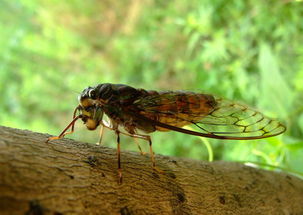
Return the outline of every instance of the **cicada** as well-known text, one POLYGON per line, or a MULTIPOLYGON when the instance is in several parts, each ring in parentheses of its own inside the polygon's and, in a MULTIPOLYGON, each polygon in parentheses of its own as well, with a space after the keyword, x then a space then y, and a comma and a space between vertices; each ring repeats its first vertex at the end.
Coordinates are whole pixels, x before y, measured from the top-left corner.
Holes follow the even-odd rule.
POLYGON ((155 91, 151 90, 137 89, 127 85, 106 83, 84 89, 79 96, 79 105, 74 109, 73 119, 58 137, 50 137, 48 140, 60 139, 66 135, 73 132, 75 123, 80 118, 89 130, 94 130, 100 125, 102 132, 104 127, 113 130, 117 136, 117 150, 119 178, 122 179, 120 156, 120 134, 142 139, 148 141, 150 149, 150 155, 152 163, 152 167, 156 169, 151 137, 147 134, 157 131, 175 131, 187 134, 210 138, 233 140, 248 140, 265 138, 275 136, 284 132, 287 128, 277 120, 266 117, 260 112, 239 103, 234 102, 216 97, 212 95, 185 91, 155 91), (192 126, 194 130, 185 129, 184 126, 192 126), (103 119, 104 113, 108 116, 108 122, 103 119))

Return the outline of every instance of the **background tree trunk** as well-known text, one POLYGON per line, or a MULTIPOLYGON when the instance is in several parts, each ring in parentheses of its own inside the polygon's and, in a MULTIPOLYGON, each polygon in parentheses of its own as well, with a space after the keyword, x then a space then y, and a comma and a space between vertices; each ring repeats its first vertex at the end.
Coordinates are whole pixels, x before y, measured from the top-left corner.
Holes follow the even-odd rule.
POLYGON ((0 214, 120 214, 124 215, 137 214, 200 214, 207 215, 236 214, 303 214, 303 181, 293 176, 282 173, 273 172, 257 169, 236 163, 224 162, 204 162, 156 155, 157 166, 166 174, 158 174, 152 170, 149 155, 142 156, 138 153, 122 151, 123 182, 120 186, 117 182, 117 162, 115 149, 82 143, 67 139, 59 140, 45 143, 48 135, 4 127, 0 127, 0 214))

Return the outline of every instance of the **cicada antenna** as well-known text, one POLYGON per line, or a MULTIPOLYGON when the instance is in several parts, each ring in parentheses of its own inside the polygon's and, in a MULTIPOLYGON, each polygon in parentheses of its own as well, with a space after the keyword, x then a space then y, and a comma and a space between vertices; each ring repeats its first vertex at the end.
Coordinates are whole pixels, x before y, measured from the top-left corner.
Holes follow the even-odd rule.
POLYGON ((71 92, 78 95, 82 93, 81 92, 74 90, 70 90, 71 92))

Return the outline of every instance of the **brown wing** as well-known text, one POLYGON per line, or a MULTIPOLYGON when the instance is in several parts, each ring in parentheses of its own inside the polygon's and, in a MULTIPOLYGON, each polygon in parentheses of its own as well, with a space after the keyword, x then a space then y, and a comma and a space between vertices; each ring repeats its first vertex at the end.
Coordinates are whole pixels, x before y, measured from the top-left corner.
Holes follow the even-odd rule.
MULTIPOLYGON (((194 121, 197 121, 208 115, 216 106, 216 102, 213 96, 205 94, 200 94, 189 92, 181 92, 162 92, 147 96, 136 101, 134 103, 139 110, 139 114, 151 119, 170 125, 178 127, 182 127, 186 125, 190 124, 194 121)), ((157 130, 168 130, 161 127, 157 127, 157 130)))
POLYGON ((134 116, 142 120, 146 120, 154 124, 158 130, 173 130, 193 135, 201 136, 220 139, 257 139, 271 137, 283 133, 287 128, 277 120, 266 117, 263 114, 244 105, 232 102, 232 101, 221 99, 216 99, 210 95, 185 92, 164 92, 154 95, 150 95, 136 101, 134 104, 140 111, 134 116), (198 131, 193 131, 181 128, 186 125, 192 125, 198 131))

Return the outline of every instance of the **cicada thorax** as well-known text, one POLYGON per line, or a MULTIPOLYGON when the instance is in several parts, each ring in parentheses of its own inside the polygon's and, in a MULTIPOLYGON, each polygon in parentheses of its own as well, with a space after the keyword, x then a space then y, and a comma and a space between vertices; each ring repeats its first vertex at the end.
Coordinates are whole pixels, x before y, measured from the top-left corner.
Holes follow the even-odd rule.
MULTIPOLYGON (((150 92, 159 98, 158 99, 155 105, 148 104, 147 107, 140 111, 140 114, 150 119, 154 120, 170 125, 178 127, 182 127, 200 119, 212 112, 216 108, 217 104, 215 98, 211 95, 205 94, 201 94, 190 92, 159 92, 157 96, 155 91, 150 92)), ((168 131, 168 129, 156 126, 156 130, 163 131, 168 131)), ((148 103, 151 101, 145 101, 148 103)), ((155 100, 152 101, 153 103, 155 100)))

